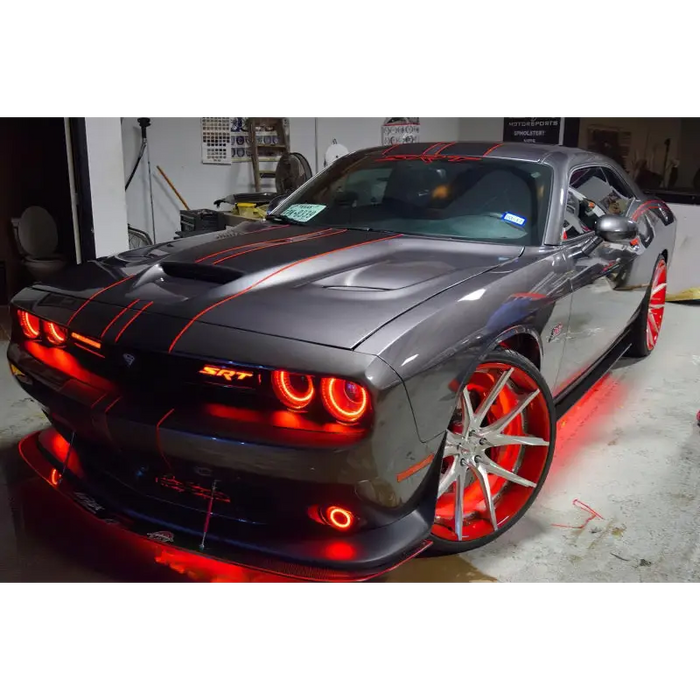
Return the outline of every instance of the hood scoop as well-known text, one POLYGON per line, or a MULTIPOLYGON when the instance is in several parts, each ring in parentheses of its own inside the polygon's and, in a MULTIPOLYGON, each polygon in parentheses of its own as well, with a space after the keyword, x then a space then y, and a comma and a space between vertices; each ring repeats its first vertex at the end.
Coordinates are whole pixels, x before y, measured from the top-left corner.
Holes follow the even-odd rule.
POLYGON ((211 265, 205 265, 198 263, 170 262, 162 262, 159 267, 167 277, 207 282, 212 284, 223 285, 228 284, 237 280, 243 276, 243 272, 230 268, 211 265))

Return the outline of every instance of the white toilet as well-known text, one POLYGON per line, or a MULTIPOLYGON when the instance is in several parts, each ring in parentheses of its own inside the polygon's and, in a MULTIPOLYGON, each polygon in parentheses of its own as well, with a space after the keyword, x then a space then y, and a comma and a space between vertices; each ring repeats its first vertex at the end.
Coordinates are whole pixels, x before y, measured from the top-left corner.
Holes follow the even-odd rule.
POLYGON ((58 246, 58 235, 55 221, 48 211, 38 206, 32 206, 24 210, 20 218, 13 218, 12 222, 16 244, 22 263, 33 281, 41 281, 64 268, 68 262, 65 257, 55 252, 58 246))

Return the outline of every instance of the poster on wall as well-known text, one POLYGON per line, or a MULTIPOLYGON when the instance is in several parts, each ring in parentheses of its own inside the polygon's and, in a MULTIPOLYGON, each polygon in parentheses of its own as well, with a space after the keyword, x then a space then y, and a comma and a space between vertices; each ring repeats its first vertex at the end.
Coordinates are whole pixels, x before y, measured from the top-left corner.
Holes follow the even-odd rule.
POLYGON ((386 118, 382 126, 382 145, 385 146, 395 145, 403 143, 413 143, 419 141, 420 126, 420 122, 419 118, 386 118))
POLYGON ((561 118, 504 118, 504 132, 503 141, 508 142, 532 143, 547 144, 558 144, 560 141, 561 118))
MULTIPOLYGON (((251 161, 251 135, 248 129, 248 118, 201 118, 202 164, 228 164, 251 161)), ((258 128, 255 135, 259 148, 278 144, 278 137, 275 129, 258 128)), ((279 159, 279 155, 267 156, 260 155, 260 162, 273 162, 279 159)), ((289 119, 284 119, 284 126, 289 144, 289 119)))

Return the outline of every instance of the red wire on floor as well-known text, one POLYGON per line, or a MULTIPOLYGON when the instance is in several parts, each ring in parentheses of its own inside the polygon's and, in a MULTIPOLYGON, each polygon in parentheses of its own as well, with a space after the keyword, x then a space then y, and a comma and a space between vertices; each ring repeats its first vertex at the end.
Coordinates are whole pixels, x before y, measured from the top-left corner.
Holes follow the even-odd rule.
POLYGON ((572 503, 575 506, 591 514, 589 518, 581 525, 577 526, 561 524, 552 524, 552 526, 570 529, 582 529, 592 520, 596 518, 604 519, 602 516, 587 505, 578 499, 574 499, 572 503))

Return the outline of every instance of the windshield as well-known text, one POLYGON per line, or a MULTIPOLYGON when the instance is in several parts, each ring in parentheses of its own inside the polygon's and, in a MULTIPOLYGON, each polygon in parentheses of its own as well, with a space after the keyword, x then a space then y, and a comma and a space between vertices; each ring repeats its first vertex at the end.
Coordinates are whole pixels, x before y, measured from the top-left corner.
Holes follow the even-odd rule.
POLYGON ((487 242, 537 246, 542 243, 551 193, 552 173, 550 168, 541 164, 493 158, 481 159, 450 156, 407 159, 365 152, 350 155, 335 162, 316 179, 290 196, 274 214, 296 223, 312 226, 357 228, 371 230, 387 230, 419 235, 450 237, 487 242))

